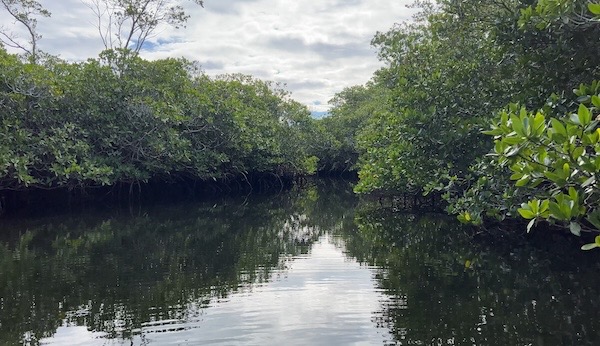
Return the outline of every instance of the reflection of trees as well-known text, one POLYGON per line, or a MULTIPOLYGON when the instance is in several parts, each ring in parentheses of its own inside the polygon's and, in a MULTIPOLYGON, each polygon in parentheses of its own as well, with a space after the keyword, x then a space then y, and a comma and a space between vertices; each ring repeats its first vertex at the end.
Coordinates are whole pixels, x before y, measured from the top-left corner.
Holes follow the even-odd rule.
POLYGON ((106 216, 81 215, 74 217, 45 219, 19 225, 6 222, 0 229, 0 234, 18 234, 0 244, 0 344, 18 344, 26 334, 32 341, 52 335, 63 322, 86 326, 93 331, 105 332, 109 337, 130 337, 146 322, 171 319, 184 320, 190 304, 205 306, 214 299, 222 298, 239 289, 268 280, 275 269, 282 269, 290 256, 305 253, 324 230, 335 227, 344 219, 351 219, 354 200, 349 190, 345 193, 330 193, 336 186, 313 181, 305 187, 275 196, 257 196, 218 202, 176 205, 147 208, 135 216, 114 214, 106 216))
POLYGON ((200 308, 241 289, 252 289, 252 285, 269 280, 275 270, 284 269, 291 256, 309 251, 311 244, 326 230, 343 236, 345 252, 361 261, 379 267, 376 277, 379 287, 389 296, 375 320, 404 344, 432 344, 523 345, 600 345, 600 331, 597 322, 599 280, 596 254, 573 251, 574 245, 561 246, 559 241, 522 243, 495 239, 477 242, 452 221, 435 216, 397 213, 363 206, 354 214, 356 200, 344 182, 315 182, 277 196, 255 196, 248 199, 143 208, 136 216, 115 213, 46 218, 20 223, 4 220, 0 228, 0 344, 17 344, 28 334, 32 339, 50 336, 65 321, 116 337, 129 338, 151 321, 186 320, 200 308))
POLYGON ((348 253, 364 263, 379 266, 377 281, 389 298, 377 318, 378 325, 389 328, 401 344, 416 345, 442 344, 511 345, 600 345, 600 328, 596 317, 600 304, 598 300, 599 280, 597 258, 585 257, 591 255, 572 250, 574 246, 563 247, 554 241, 551 248, 544 248, 548 242, 519 242, 512 238, 510 242, 498 238, 485 240, 486 245, 476 242, 452 220, 445 220, 439 216, 394 213, 376 208, 362 207, 356 213, 357 230, 346 229, 344 236, 348 253))

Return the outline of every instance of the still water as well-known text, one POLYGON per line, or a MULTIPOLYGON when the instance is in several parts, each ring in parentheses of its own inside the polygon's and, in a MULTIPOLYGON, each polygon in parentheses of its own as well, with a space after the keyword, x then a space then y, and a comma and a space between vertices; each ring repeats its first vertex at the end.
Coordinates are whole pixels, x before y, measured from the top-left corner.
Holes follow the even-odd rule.
POLYGON ((600 255, 596 252, 582 252, 567 238, 539 233, 530 240, 500 233, 476 235, 442 215, 404 213, 357 201, 348 182, 339 181, 315 181, 304 187, 276 195, 157 205, 123 209, 78 211, 0 219, 0 345, 443 345, 600 345, 600 255))

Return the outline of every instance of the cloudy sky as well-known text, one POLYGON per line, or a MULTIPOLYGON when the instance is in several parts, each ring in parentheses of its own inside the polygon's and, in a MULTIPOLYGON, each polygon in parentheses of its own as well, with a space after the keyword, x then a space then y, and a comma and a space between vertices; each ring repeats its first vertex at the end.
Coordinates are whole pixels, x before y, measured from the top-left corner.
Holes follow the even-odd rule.
MULTIPOLYGON (((213 76, 225 73, 245 73, 262 79, 285 83, 293 98, 309 107, 312 112, 323 112, 329 108, 327 102, 344 87, 366 83, 381 63, 377 59, 375 49, 370 46, 370 41, 376 31, 386 31, 396 23, 409 20, 414 10, 405 7, 413 0, 317 0, 313 1, 289 0, 205 0, 204 9, 188 1, 182 1, 191 17, 185 29, 162 28, 150 41, 141 55, 149 59, 181 56, 200 62, 206 73, 213 76)), ((95 24, 97 19, 92 11, 80 0, 37 0, 52 13, 52 17, 40 19, 37 30, 44 36, 39 45, 42 50, 69 60, 81 60, 96 56, 104 48, 95 24)), ((0 21, 7 28, 13 23, 1 12, 0 21)))

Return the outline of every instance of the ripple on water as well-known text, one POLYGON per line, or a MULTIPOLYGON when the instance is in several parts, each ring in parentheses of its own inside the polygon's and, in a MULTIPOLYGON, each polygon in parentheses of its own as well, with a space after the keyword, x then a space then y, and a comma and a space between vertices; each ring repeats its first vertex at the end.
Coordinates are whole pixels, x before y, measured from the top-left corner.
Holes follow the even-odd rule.
MULTIPOLYGON (((385 329, 378 329, 373 319, 373 313, 381 309, 381 304, 385 299, 380 289, 375 287, 373 269, 360 264, 344 255, 339 239, 332 240, 332 236, 323 236, 313 246, 308 254, 287 258, 285 267, 272 273, 269 280, 257 285, 242 285, 235 293, 208 301, 193 301, 185 305, 171 306, 166 315, 185 317, 180 319, 160 319, 142 323, 140 328, 132 330, 131 340, 107 339, 106 334, 84 331, 79 327, 60 327, 52 338, 44 339, 44 344, 53 345, 69 344, 66 340, 79 340, 81 345, 135 344, 179 345, 183 344, 224 345, 283 345, 382 344, 390 338, 385 329)), ((250 277, 253 273, 242 273, 242 279, 250 277)))

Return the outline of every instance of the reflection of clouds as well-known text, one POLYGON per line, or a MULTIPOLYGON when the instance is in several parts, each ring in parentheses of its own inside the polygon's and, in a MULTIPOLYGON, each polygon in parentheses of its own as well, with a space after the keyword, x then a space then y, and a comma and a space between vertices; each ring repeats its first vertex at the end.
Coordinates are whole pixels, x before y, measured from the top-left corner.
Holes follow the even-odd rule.
MULTIPOLYGON (((309 255, 298 256, 289 262, 285 274, 274 273, 272 282, 242 290, 223 299, 211 302, 208 307, 197 303, 187 304, 182 320, 170 320, 147 323, 134 335, 132 344, 189 345, 205 344, 282 345, 380 344, 389 339, 386 330, 376 328, 372 320, 372 313, 380 309, 380 302, 384 299, 379 291, 374 287, 372 270, 348 259, 329 236, 324 236, 312 248, 309 255)), ((84 327, 60 327, 53 338, 42 340, 50 345, 73 344, 81 340, 80 345, 130 344, 130 341, 104 339, 100 334, 87 332, 84 327), (70 339, 73 343, 65 342, 70 339)))
POLYGON ((42 345, 59 345, 84 346, 89 345, 92 343, 99 345, 104 345, 105 343, 100 341, 105 335, 104 333, 92 332, 88 330, 86 326, 61 326, 56 331, 55 335, 51 338, 44 339, 40 340, 42 345))
MULTIPOLYGON (((154 43, 153 52, 143 52, 147 58, 186 57, 193 60, 219 62, 204 67, 211 76, 226 73, 247 73, 263 79, 286 82, 310 80, 319 81, 321 85, 290 85, 294 98, 308 106, 315 100, 321 101, 322 105, 311 105, 313 111, 324 111, 328 109, 327 102, 337 92, 348 86, 365 83, 379 66, 374 50, 370 49, 370 41, 376 31, 387 31, 394 23, 409 19, 411 11, 404 6, 413 0, 390 1, 378 0, 365 1, 357 0, 290 1, 274 0, 206 0, 204 10, 190 1, 182 1, 191 16, 186 29, 161 28, 156 37, 150 40, 154 43)), ((58 1, 47 1, 43 4, 54 14, 50 19, 40 19, 39 30, 43 37, 40 43, 41 49, 53 54, 60 54, 64 59, 79 60, 96 56, 103 47, 94 24, 96 19, 91 11, 78 0, 62 0, 58 1)), ((0 22, 7 22, 4 14, 0 13, 0 22)))

